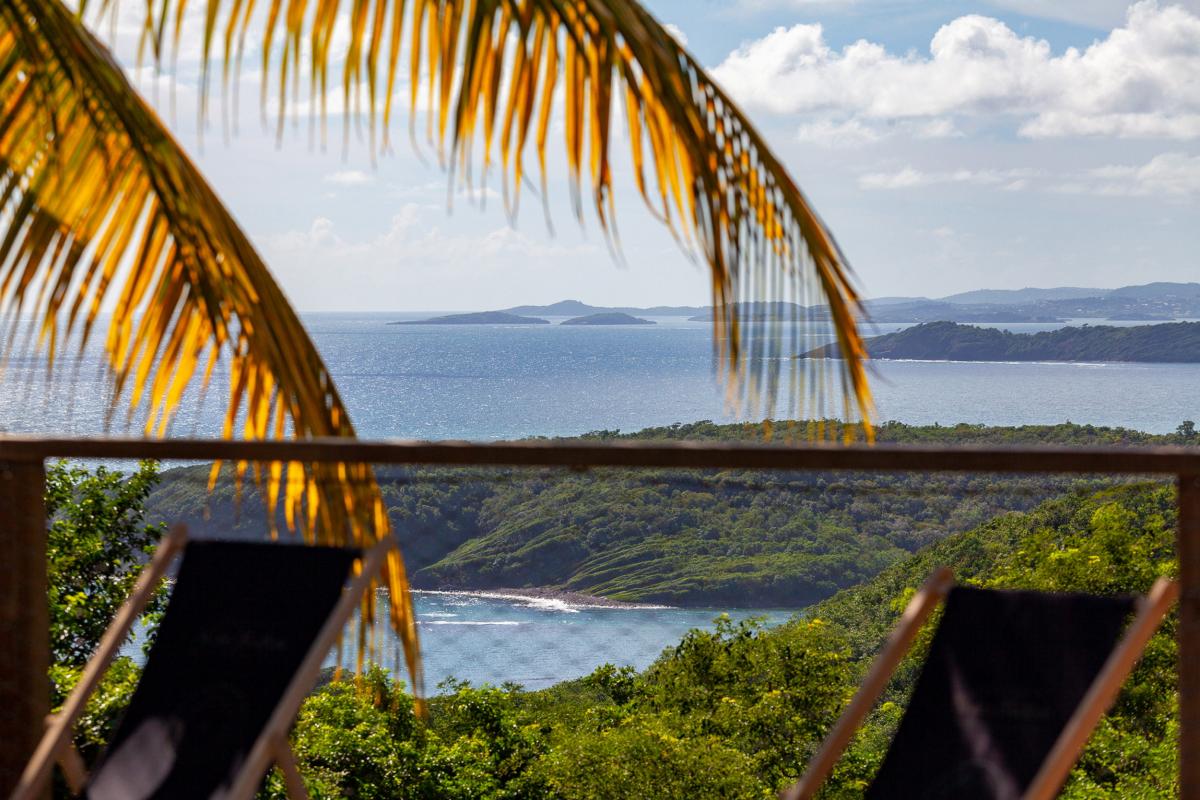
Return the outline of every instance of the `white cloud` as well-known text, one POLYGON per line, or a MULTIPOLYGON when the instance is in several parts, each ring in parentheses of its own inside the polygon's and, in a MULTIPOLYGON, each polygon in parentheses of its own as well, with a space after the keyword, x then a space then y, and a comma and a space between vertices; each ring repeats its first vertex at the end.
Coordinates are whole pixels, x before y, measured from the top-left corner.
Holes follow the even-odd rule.
POLYGON ((372 238, 358 241, 348 240, 338 234, 332 221, 324 217, 317 217, 308 228, 265 237, 265 247, 280 256, 302 254, 331 256, 337 258, 354 258, 357 264, 397 264, 401 261, 416 264, 435 264, 454 269, 496 258, 540 258, 558 259, 593 251, 595 246, 585 245, 572 247, 551 242, 539 242, 510 227, 500 227, 478 235, 449 233, 423 217, 423 213, 432 210, 416 203, 407 203, 393 216, 386 232, 372 238))
POLYGON ((1191 156, 1181 153, 1165 153, 1155 157, 1142 166, 1111 165, 1095 168, 1089 171, 1088 177, 1094 180, 1092 190, 1100 194, 1126 196, 1164 195, 1178 197, 1200 195, 1200 156, 1191 156))
POLYGON ((914 133, 918 138, 927 139, 935 139, 958 138, 964 135, 955 124, 953 120, 946 118, 935 118, 915 126, 914 133))
POLYGON ((367 184, 373 182, 373 176, 361 170, 343 170, 325 176, 324 181, 343 186, 354 186, 367 184))
POLYGON ((1146 0, 1130 7, 1125 23, 1085 49, 1070 48, 1056 55, 1047 41, 1018 35, 1000 20, 980 15, 961 16, 940 28, 932 37, 928 55, 891 53, 881 44, 860 40, 839 50, 829 47, 820 24, 801 24, 777 30, 732 52, 714 71, 719 81, 743 104, 782 114, 826 112, 878 121, 937 119, 943 128, 957 115, 1014 120, 1025 137, 1091 136, 1200 138, 1200 16, 1182 7, 1146 0))
POLYGON ((892 172, 879 172, 863 174, 858 179, 859 187, 866 189, 900 189, 952 183, 991 186, 1000 186, 1012 190, 1024 188, 1030 178, 1038 175, 1035 170, 1024 168, 998 170, 990 169, 976 170, 964 169, 928 172, 919 170, 911 166, 907 166, 892 172))
POLYGON ((350 307, 375 309, 496 307, 521 302, 533 288, 570 284, 591 268, 600 270, 610 284, 613 265, 603 247, 588 243, 566 244, 527 235, 507 226, 467 231, 455 226, 442 209, 415 203, 405 203, 378 233, 353 234, 327 217, 317 217, 306 227, 258 238, 268 262, 280 265, 280 277, 296 307, 307 309, 350 307), (345 285, 352 274, 352 286, 345 285))
POLYGON ((1143 165, 1105 165, 1080 172, 1051 174, 1029 168, 932 171, 924 171, 909 165, 893 171, 864 173, 858 177, 858 186, 868 190, 899 190, 949 184, 960 184, 991 187, 1007 191, 1038 189, 1059 193, 1141 197, 1154 195, 1183 200, 1200 194, 1200 157, 1177 152, 1159 154, 1143 165))
POLYGON ((884 136, 881 132, 855 119, 840 121, 824 119, 803 125, 797 130, 797 138, 801 141, 828 147, 855 147, 879 141, 884 136))

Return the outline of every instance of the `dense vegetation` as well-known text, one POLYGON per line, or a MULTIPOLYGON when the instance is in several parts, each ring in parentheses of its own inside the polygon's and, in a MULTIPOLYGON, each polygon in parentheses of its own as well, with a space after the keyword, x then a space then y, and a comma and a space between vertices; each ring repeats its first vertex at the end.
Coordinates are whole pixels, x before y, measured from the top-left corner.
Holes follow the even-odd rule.
MULTIPOLYGON (((626 600, 699 606, 800 607, 868 579, 923 546, 974 527, 1004 511, 1025 510, 1076 485, 1097 487, 1096 479, 949 474, 757 473, 742 471, 642 471, 596 470, 585 475, 566 471, 499 469, 384 469, 378 475, 415 584, 422 588, 505 588, 550 587, 626 600)), ((263 517, 254 488, 248 485, 239 515, 232 480, 223 480, 211 501, 206 493, 207 467, 169 471, 149 502, 153 519, 184 519, 200 533, 262 537, 263 517)), ((1013 428, 910 426, 890 422, 878 430, 879 441, 919 444, 1141 444, 1192 441, 1188 430, 1173 436, 1152 436, 1128 430, 1065 425, 1013 428)), ((719 425, 703 422, 650 429, 632 435, 603 431, 588 435, 598 439, 756 440, 765 437, 762 425, 719 425)), ((777 423, 773 441, 780 442, 805 431, 777 423)))
MULTIPOLYGON (((867 346, 873 359, 919 359, 973 361, 1109 361, 1200 363, 1200 323, 1186 322, 1126 327, 1100 326, 1074 326, 1032 334, 1019 334, 993 328, 985 328, 948 322, 928 322, 894 333, 868 339, 867 346)), ((828 345, 809 352, 810 357, 837 357, 837 345, 828 345)))
POLYGON ((605 312, 576 317, 563 321, 562 325, 596 326, 619 325, 655 325, 654 321, 619 312, 605 312))
MULTIPOLYGON (((377 669, 358 681, 327 683, 306 701, 291 737, 313 798, 628 798, 768 798, 798 775, 840 711, 909 597, 936 565, 951 565, 961 580, 978 585, 1113 593, 1146 590, 1156 576, 1175 573, 1173 489, 1155 483, 1070 492, 1025 512, 1008 513, 932 545, 886 569, 875 579, 841 592, 780 628, 765 630, 753 623, 718 622, 714 631, 692 631, 643 673, 608 665, 581 679, 538 692, 449 682, 432 702, 428 720, 417 719, 402 686, 377 669)), ((1174 616, 1157 635, 1070 778, 1066 798, 1170 798, 1177 793, 1174 744, 1176 730, 1174 616)), ((830 780, 825 798, 859 798, 883 755, 900 716, 929 637, 927 630, 830 780)), ((80 736, 93 755, 135 682, 138 668, 124 659, 91 711, 80 736)), ((279 776, 269 776, 263 797, 285 797, 279 776)))
MULTIPOLYGON (((91 471, 61 462, 47 468, 46 485, 48 585, 51 644, 51 671, 52 706, 58 708, 78 681, 87 662, 97 648, 102 635, 133 588, 143 564, 151 557, 166 527, 145 522, 145 502, 159 475, 156 464, 145 462, 131 476, 101 467, 91 471)), ((130 698, 140 672, 131 658, 117 658, 77 727, 76 746, 89 762, 97 756, 117 717, 130 698)), ((141 620, 151 632, 166 603, 165 584, 152 596, 141 620)), ((55 787, 61 796, 66 786, 55 787)))

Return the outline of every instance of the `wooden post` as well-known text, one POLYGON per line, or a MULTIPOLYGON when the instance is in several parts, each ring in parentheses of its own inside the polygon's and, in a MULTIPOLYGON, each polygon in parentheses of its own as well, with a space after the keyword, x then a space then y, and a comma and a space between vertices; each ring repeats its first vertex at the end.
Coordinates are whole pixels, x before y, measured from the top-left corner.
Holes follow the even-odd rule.
POLYGON ((49 623, 47 593, 46 526, 44 506, 45 474, 41 460, 0 462, 0 797, 7 797, 14 787, 41 737, 49 708, 49 623))
POLYGON ((1200 474, 1181 474, 1178 478, 1178 535, 1177 548, 1179 563, 1180 593, 1178 646, 1180 723, 1179 746, 1181 800, 1200 800, 1200 474))

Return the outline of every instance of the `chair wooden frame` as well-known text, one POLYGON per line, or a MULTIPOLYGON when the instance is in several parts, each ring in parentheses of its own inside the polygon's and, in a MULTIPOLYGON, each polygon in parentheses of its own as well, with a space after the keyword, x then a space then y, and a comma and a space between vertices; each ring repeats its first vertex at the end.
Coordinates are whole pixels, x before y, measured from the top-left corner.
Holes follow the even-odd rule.
MULTIPOLYGON (((1096 725, 1115 700, 1119 690, 1163 618, 1179 597, 1179 585, 1173 580, 1159 577, 1147 595, 1138 598, 1134 618, 1102 667, 1038 771, 1022 800, 1050 800, 1057 795, 1096 725)), ((935 571, 913 597, 873 663, 864 681, 797 783, 780 793, 781 800, 810 800, 820 788, 865 718, 870 712, 925 622, 954 585, 952 570, 943 567, 935 571)))
MULTIPOLYGON (((187 527, 178 523, 169 532, 140 576, 131 594, 119 610, 60 712, 47 718, 45 732, 9 800, 37 800, 48 783, 55 761, 61 766, 71 791, 77 794, 83 789, 88 777, 83 762, 71 741, 71 732, 86 703, 125 641, 134 623, 145 607, 174 557, 184 549, 188 539, 187 527)), ((251 800, 272 761, 281 769, 289 798, 293 800, 309 800, 287 737, 288 731, 303 701, 317 680, 324 659, 336 643, 341 632, 373 577, 379 574, 389 551, 396 547, 394 538, 388 535, 362 554, 359 570, 328 617, 240 768, 227 797, 231 800, 251 800)))

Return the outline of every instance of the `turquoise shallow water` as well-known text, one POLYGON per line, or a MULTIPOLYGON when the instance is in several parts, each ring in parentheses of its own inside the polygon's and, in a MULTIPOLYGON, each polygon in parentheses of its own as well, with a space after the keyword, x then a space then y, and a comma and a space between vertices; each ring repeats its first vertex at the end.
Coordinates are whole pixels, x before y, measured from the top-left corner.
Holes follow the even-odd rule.
MULTIPOLYGON (((604 608, 561 602, 458 593, 419 593, 415 596, 427 691, 433 693, 445 678, 498 685, 509 680, 530 689, 542 689, 560 681, 585 675, 604 663, 646 668, 668 646, 676 644, 691 628, 710 628, 720 609, 638 608, 604 608)), ((740 609, 728 612, 734 621, 758 616, 767 625, 781 624, 793 615, 792 611, 775 609, 740 609)), ((384 636, 382 653, 385 666, 392 667, 398 659, 396 639, 387 626, 380 625, 379 630, 384 636)), ((345 652, 347 663, 351 663, 352 645, 345 652)))

